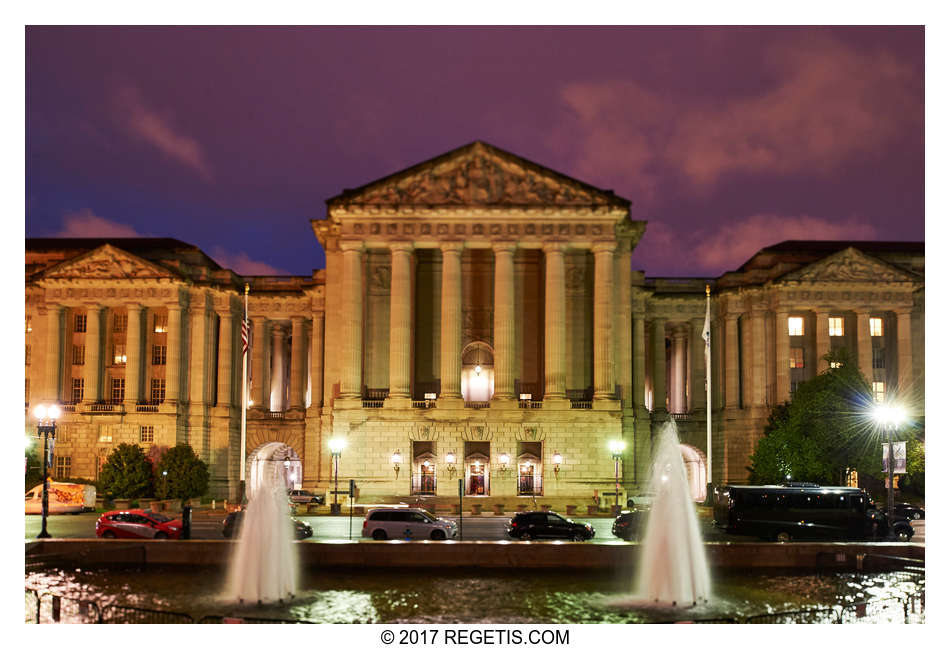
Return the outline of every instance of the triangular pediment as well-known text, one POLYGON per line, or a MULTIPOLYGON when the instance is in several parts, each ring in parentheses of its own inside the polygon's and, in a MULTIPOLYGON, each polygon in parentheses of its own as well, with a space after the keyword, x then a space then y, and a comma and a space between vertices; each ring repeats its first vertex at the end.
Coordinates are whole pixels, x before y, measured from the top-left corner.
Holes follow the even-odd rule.
POLYGON ((328 201, 329 206, 427 207, 450 206, 574 207, 613 206, 628 209, 631 203, 607 190, 602 190, 482 142, 475 142, 353 190, 348 190, 328 201))
POLYGON ((180 279, 174 272, 108 244, 105 244, 93 250, 57 265, 43 272, 40 279, 180 279))
POLYGON ((881 260, 865 254, 853 247, 848 248, 782 276, 776 281, 837 282, 904 282, 915 281, 919 279, 913 275, 881 260))

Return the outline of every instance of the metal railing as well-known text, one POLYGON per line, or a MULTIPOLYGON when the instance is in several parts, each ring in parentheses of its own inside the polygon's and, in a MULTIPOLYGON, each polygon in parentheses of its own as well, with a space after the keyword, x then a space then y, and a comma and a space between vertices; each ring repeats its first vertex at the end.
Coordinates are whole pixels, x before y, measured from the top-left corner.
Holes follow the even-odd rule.
POLYGON ((578 400, 570 399, 571 409, 592 409, 592 400, 578 400))
POLYGON ((383 408, 384 400, 376 400, 362 399, 362 408, 375 408, 379 409, 383 408))
POLYGON ((519 400, 519 407, 523 409, 541 409, 543 405, 543 401, 539 400, 519 400))
POLYGON ((670 417, 675 421, 685 421, 689 420, 691 416, 690 413, 670 413, 670 417))
POLYGON ((268 411, 267 416, 271 419, 276 419, 280 420, 284 419, 285 414, 284 411, 268 411))
POLYGON ((114 412, 116 409, 116 404, 110 403, 95 403, 88 406, 88 412, 114 412))
POLYGON ((143 404, 136 404, 135 408, 136 412, 153 412, 157 413, 159 410, 159 403, 145 403, 143 404))
POLYGON ((527 495, 534 496, 539 496, 543 495, 542 476, 518 476, 518 495, 523 496, 527 495))
POLYGON ((436 408, 436 400, 412 400, 412 408, 423 409, 436 408))
POLYGON ((476 409, 484 409, 490 407, 490 401, 467 401, 463 403, 465 408, 476 409))
POLYGON ((417 473, 411 475, 411 495, 436 495, 436 476, 432 474, 425 474, 417 473))

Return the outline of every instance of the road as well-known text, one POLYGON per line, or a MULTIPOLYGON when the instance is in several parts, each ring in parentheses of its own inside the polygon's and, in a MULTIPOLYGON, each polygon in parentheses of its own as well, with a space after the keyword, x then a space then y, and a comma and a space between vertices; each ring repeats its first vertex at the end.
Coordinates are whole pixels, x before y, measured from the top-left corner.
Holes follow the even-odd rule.
MULTIPOLYGON (((48 518, 47 531, 55 538, 95 538, 95 524, 98 514, 85 513, 76 515, 55 515, 48 518)), ((462 540, 509 540, 505 533, 505 525, 509 516, 489 516, 464 517, 462 521, 462 540)), ((349 516, 299 516, 298 518, 310 524, 314 531, 312 541, 343 540, 350 538, 349 516)), ((222 517, 218 516, 212 519, 200 514, 192 523, 192 537, 196 539, 221 539, 222 517)), ((573 518, 575 522, 590 523, 595 531, 594 543, 611 543, 622 542, 611 534, 612 518, 573 518)), ((713 526, 708 521, 700 523, 705 541, 755 541, 758 539, 726 534, 713 526)), ((41 517, 37 515, 25 515, 25 539, 35 539, 41 528, 41 517)), ((914 521, 915 534, 911 543, 923 544, 925 536, 924 521, 914 521)), ((358 541, 361 537, 363 517, 354 516, 352 520, 352 538, 358 541)))

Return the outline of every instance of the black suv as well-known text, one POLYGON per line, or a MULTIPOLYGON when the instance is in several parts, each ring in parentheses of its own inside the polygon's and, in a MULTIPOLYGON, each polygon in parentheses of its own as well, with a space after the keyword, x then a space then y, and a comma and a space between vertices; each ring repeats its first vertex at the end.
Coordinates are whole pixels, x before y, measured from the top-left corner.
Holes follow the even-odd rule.
POLYGON ((616 517, 612 527, 612 533, 616 536, 624 540, 629 541, 639 540, 645 524, 648 510, 642 509, 635 509, 622 511, 620 515, 616 517))
MULTIPOLYGON (((239 534, 241 526, 243 522, 244 512, 239 510, 231 512, 227 515, 223 523, 222 530, 223 536, 227 538, 236 538, 239 534)), ((313 533, 312 527, 307 523, 292 517, 294 526, 295 538, 301 540, 311 537, 313 533)))
POLYGON ((531 540, 543 538, 570 539, 576 541, 584 541, 593 538, 595 530, 588 524, 582 524, 576 523, 553 512, 535 512, 517 513, 508 523, 506 530, 507 534, 511 537, 523 540, 531 540))

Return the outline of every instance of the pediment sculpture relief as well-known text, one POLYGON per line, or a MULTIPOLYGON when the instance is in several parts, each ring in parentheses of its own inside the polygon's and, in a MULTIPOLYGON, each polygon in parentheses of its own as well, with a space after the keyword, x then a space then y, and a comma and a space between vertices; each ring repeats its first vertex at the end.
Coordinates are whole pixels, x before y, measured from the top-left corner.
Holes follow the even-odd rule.
POLYGON ((47 274, 47 278, 92 279, 132 279, 155 278, 172 278, 172 274, 112 246, 106 245, 77 260, 65 263, 47 274))
POLYGON ((908 276, 853 249, 850 248, 828 258, 789 275, 788 278, 809 281, 861 281, 892 282, 909 281, 908 276))

